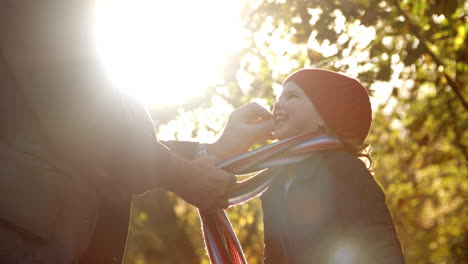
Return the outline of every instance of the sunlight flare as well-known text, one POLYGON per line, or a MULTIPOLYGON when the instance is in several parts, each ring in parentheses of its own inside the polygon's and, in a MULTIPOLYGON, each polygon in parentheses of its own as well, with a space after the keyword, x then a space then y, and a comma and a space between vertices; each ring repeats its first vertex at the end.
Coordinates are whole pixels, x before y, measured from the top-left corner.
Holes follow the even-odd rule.
POLYGON ((229 53, 241 47, 241 23, 238 17, 240 8, 239 1, 220 1, 210 0, 192 1, 188 0, 176 1, 130 0, 98 0, 96 14, 96 33, 97 49, 110 78, 116 86, 148 105, 179 104, 194 96, 201 94, 206 87, 217 83, 222 76, 222 70, 229 53))

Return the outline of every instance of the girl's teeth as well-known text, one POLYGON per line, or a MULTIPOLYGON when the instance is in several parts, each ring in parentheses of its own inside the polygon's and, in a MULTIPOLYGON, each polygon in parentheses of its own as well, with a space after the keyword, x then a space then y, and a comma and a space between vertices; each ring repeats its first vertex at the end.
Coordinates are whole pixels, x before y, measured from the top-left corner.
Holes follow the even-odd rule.
POLYGON ((278 121, 283 121, 287 119, 286 117, 282 115, 278 115, 275 119, 278 123, 278 121))

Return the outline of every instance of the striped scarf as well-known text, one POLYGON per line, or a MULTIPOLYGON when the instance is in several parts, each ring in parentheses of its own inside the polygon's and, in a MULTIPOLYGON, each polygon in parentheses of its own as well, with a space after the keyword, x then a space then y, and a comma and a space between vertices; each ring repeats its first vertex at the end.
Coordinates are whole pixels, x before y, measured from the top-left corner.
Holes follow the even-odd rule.
MULTIPOLYGON (((268 168, 273 168, 302 161, 308 158, 318 151, 340 149, 344 147, 338 139, 326 135, 322 133, 311 133, 297 136, 270 144, 223 161, 216 166, 238 175, 251 173, 268 168)), ((223 208, 206 211, 199 211, 203 232, 204 241, 207 248, 209 257, 212 264, 247 264, 246 260, 239 242, 233 230, 229 220, 223 208)), ((246 202, 264 192, 270 185, 276 176, 275 170, 267 169, 256 175, 238 183, 234 187, 228 199, 230 207, 246 202)))

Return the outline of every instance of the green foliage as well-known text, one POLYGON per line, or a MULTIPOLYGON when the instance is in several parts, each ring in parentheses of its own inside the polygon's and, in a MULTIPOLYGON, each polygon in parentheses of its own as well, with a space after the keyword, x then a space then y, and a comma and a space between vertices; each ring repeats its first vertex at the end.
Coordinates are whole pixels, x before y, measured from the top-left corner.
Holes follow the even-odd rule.
MULTIPOLYGON (((211 89, 206 98, 220 98, 235 108, 253 99, 264 99, 270 107, 274 101, 274 90, 288 73, 301 67, 318 67, 343 72, 358 78, 368 89, 373 98, 374 120, 368 142, 372 147, 375 177, 384 191, 400 237, 408 263, 468 263, 468 210, 466 205, 468 193, 468 110, 467 97, 468 69, 467 34, 468 30, 466 1, 460 0, 347 0, 307 1, 301 0, 265 1, 246 1, 244 12, 246 30, 253 32, 249 47, 234 56, 232 61, 225 71, 225 82, 220 89, 211 89), (254 81, 246 88, 239 86, 238 73, 253 77, 254 81)), ((149 263, 152 255, 159 254, 157 263, 207 263, 195 209, 171 196, 159 195, 144 205, 140 200, 134 209, 127 263, 149 263), (164 249, 181 247, 187 250, 168 255, 164 249), (172 214, 172 221, 159 222, 172 214), (171 240, 168 236, 170 232, 176 239, 171 240), (182 256, 191 261, 181 261, 182 256), (163 209, 157 204, 164 204, 163 209)), ((259 263, 262 257, 262 222, 259 201, 254 201, 229 210, 229 214, 250 263, 259 263)), ((202 108, 215 112, 213 100, 203 100, 202 108)), ((194 136, 208 128, 200 126, 194 128, 194 136)), ((185 110, 196 109, 199 105, 193 105, 185 110)), ((221 127, 213 131, 219 134, 221 127)))

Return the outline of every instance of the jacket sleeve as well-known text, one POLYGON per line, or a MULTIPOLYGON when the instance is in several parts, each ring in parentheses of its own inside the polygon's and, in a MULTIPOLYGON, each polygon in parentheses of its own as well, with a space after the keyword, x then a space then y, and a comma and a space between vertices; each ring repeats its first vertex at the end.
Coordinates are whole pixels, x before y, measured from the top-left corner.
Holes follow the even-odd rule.
POLYGON ((196 151, 199 144, 198 142, 182 141, 161 141, 161 143, 165 145, 167 147, 173 152, 179 155, 188 160, 191 160, 195 158, 196 151))
POLYGON ((289 237, 286 244, 290 246, 291 257, 294 263, 333 263, 368 264, 372 263, 393 264, 401 264, 405 263, 400 244, 390 213, 386 205, 384 194, 361 160, 342 152, 324 156, 318 166, 309 166, 299 172, 288 194, 288 215, 291 225, 288 233, 289 237))
POLYGON ((38 133, 43 133, 63 164, 80 175, 89 177, 101 191, 108 193, 116 193, 116 190, 123 190, 125 194, 140 194, 158 186, 162 177, 176 177, 180 173, 185 173, 188 169, 178 157, 157 141, 152 122, 145 108, 121 93, 118 89, 111 87, 94 61, 86 62, 52 62, 48 65, 30 67, 32 62, 23 65, 20 61, 11 60, 8 65, 17 85, 18 91, 22 93, 39 122, 38 133))

